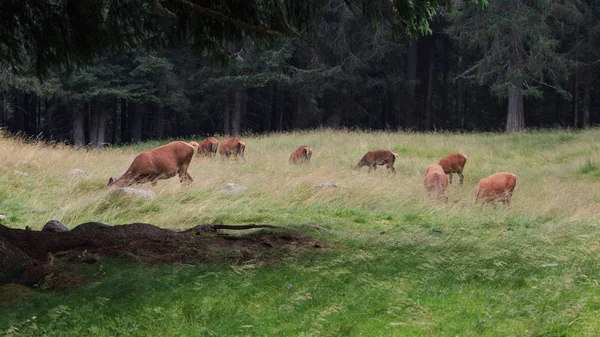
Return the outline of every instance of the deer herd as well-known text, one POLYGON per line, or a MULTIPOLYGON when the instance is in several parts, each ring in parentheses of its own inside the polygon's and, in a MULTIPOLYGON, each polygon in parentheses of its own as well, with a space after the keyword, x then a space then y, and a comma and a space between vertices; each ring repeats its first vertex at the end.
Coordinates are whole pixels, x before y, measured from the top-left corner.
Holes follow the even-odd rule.
MULTIPOLYGON (((188 184, 194 181, 187 171, 195 151, 198 156, 215 157, 218 150, 223 160, 230 157, 243 158, 246 146, 245 142, 238 138, 229 138, 223 141, 219 149, 216 137, 210 137, 199 143, 193 141, 188 143, 181 141, 176 141, 139 154, 122 176, 117 179, 110 177, 107 187, 123 187, 148 182, 155 186, 158 179, 168 179, 178 174, 181 183, 188 184)), ((429 193, 431 197, 447 201, 445 194, 448 184, 452 184, 452 174, 457 172, 462 186, 464 178, 463 170, 468 158, 462 153, 453 153, 443 158, 436 164, 432 164, 427 167, 424 180, 424 187, 429 193)), ((475 202, 489 203, 499 201, 506 205, 510 203, 516 183, 516 175, 508 172, 500 172, 481 179, 477 185, 475 195, 475 202)), ((369 166, 368 172, 376 170, 377 166, 385 165, 389 173, 395 173, 394 164, 396 159, 399 155, 389 150, 375 150, 367 152, 353 168, 357 170, 364 166, 369 166)), ((312 150, 309 146, 301 146, 291 153, 288 161, 292 164, 302 164, 311 162, 312 150)))

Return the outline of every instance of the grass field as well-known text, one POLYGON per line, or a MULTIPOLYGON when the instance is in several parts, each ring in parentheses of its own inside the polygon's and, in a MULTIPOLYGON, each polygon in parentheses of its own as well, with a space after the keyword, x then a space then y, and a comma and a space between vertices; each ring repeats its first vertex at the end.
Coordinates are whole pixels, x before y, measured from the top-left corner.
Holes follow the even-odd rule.
POLYGON ((150 200, 112 193, 104 189, 109 176, 120 176, 139 152, 160 145, 157 141, 123 148, 79 151, 63 146, 50 147, 0 137, 0 213, 9 217, 2 223, 10 227, 39 229, 50 219, 58 219, 70 227, 90 220, 113 224, 145 222, 177 230, 204 223, 269 223, 322 240, 329 248, 285 253, 278 261, 215 262, 198 265, 141 266, 127 261, 109 259, 81 269, 93 281, 87 286, 64 292, 35 291, 27 302, 0 310, 0 333, 13 336, 513 336, 600 336, 600 129, 581 131, 536 131, 518 134, 388 133, 367 133, 324 130, 246 138, 246 161, 194 158, 189 171, 195 182, 183 187, 176 178, 139 186, 156 192, 157 198, 150 200), (459 187, 457 175, 447 191, 448 204, 430 200, 422 184, 426 166, 457 150, 468 156, 464 185, 459 187), (474 190, 478 180, 500 170, 517 174, 517 186, 510 206, 474 205, 474 190), (372 173, 351 170, 366 151, 386 147, 400 155, 395 164, 397 175, 386 174, 384 166, 372 173), (288 165, 288 155, 301 144, 313 147, 312 164, 302 166, 288 165), (224 194, 218 192, 228 181, 248 187, 244 194, 224 194), (315 189, 315 184, 326 181, 342 184, 339 188, 315 189), (77 167, 90 173, 84 177, 70 177, 67 172, 77 167), (319 233, 307 225, 318 225, 328 230, 319 233))

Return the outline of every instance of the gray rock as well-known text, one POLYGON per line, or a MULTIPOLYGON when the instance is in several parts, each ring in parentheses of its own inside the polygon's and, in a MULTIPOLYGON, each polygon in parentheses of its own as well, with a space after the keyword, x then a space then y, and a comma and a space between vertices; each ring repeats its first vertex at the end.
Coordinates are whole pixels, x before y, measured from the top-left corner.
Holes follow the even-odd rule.
POLYGON ((150 190, 138 189, 127 187, 122 187, 115 191, 121 191, 119 192, 130 194, 139 197, 147 198, 152 199, 156 197, 156 193, 150 190))
POLYGON ((41 231, 44 232, 65 232, 69 231, 68 227, 64 225, 64 224, 57 220, 49 220, 44 226, 41 231))
POLYGON ((4 220, 7 220, 8 218, 8 217, 4 215, 0 215, 0 222, 4 220))
POLYGON ((88 174, 87 172, 81 169, 76 168, 69 171, 68 174, 71 176, 87 176, 88 174))
POLYGON ((227 183, 220 191, 221 193, 232 194, 237 194, 245 192, 247 189, 247 187, 240 185, 232 183, 227 183))
POLYGON ((321 188, 336 187, 336 188, 341 186, 341 184, 340 183, 326 182, 321 182, 314 187, 317 188, 321 188))

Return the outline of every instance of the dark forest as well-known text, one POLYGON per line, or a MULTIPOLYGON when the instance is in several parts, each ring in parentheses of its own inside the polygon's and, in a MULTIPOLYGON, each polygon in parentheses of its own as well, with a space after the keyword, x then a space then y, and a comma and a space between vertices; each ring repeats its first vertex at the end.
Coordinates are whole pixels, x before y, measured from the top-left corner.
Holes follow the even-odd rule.
POLYGON ((587 0, 545 1, 434 2, 426 22, 409 22, 398 13, 400 1, 355 3, 342 0, 309 2, 228 2, 231 7, 213 7, 206 15, 202 1, 128 2, 95 1, 82 3, 108 6, 120 3, 122 8, 107 7, 99 14, 66 0, 55 18, 33 1, 7 1, 13 6, 0 15, 4 19, 17 13, 18 19, 0 21, 0 126, 12 133, 45 140, 98 147, 155 139, 226 134, 264 133, 324 127, 380 130, 451 131, 517 131, 527 128, 586 128, 600 123, 597 77, 600 55, 600 3, 587 0), (56 23, 64 19, 59 15, 72 15, 70 25, 56 23))

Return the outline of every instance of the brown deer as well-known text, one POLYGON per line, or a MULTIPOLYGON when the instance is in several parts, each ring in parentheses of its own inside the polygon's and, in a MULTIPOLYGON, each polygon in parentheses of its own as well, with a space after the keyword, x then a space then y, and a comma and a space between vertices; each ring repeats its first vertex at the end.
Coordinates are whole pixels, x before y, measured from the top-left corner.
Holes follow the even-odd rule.
POLYGON ((222 142, 220 147, 219 152, 222 158, 228 158, 233 154, 236 158, 239 156, 244 158, 244 154, 246 145, 241 139, 237 138, 228 138, 222 142))
POLYGON ((152 150, 140 153, 133 161, 131 165, 121 177, 117 179, 111 177, 106 187, 123 187, 146 182, 151 182, 154 186, 159 179, 168 179, 178 174, 182 183, 187 184, 191 183, 193 179, 187 172, 190 163, 193 157, 195 148, 192 144, 199 145, 195 142, 188 143, 181 141, 176 141, 159 147, 152 150))
POLYGON ((199 144, 197 155, 198 157, 203 156, 205 157, 209 156, 214 158, 216 154, 218 146, 218 140, 214 137, 208 137, 199 144))
POLYGON ((444 172, 449 175, 449 183, 452 184, 452 173, 458 173, 460 179, 460 183, 462 186, 464 178, 463 171, 465 165, 468 158, 464 154, 458 153, 453 153, 443 158, 439 161, 439 165, 443 168, 444 172))
POLYGON ((511 201, 512 195, 516 185, 516 175, 509 172, 501 172, 489 176, 480 180, 477 186, 475 195, 476 197, 475 203, 480 202, 485 203, 497 201, 501 201, 505 205, 509 205, 511 201))
POLYGON ((312 154, 312 149, 308 146, 301 146, 293 152, 291 154, 289 158, 289 162, 293 164, 301 164, 310 162, 312 154))
POLYGON ((369 168, 368 172, 370 173, 372 170, 376 170, 377 165, 385 165, 390 172, 395 173, 394 165, 396 157, 399 155, 389 150, 374 150, 366 153, 359 162, 354 168, 358 170, 359 169, 364 166, 368 166, 369 168))
POLYGON ((435 197, 441 199, 447 200, 447 197, 443 196, 448 185, 448 178, 443 169, 440 165, 436 164, 432 164, 428 166, 424 180, 424 184, 425 188, 429 191, 431 197, 435 197))

